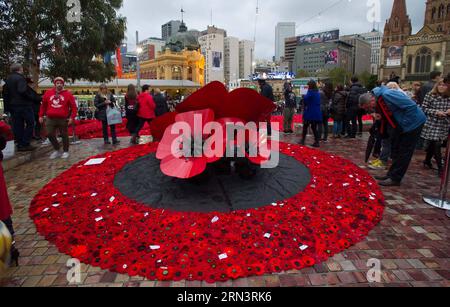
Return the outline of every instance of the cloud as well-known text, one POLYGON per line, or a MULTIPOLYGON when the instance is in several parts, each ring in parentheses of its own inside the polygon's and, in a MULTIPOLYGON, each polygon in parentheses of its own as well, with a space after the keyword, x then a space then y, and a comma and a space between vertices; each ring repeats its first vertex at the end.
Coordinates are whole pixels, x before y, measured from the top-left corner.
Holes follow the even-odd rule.
MULTIPOLYGON (((229 36, 253 40, 255 32, 256 8, 256 0, 169 0, 164 1, 149 0, 145 1, 133 0, 124 0, 124 6, 121 10, 121 14, 127 17, 128 23, 127 37, 133 50, 135 39, 135 31, 139 30, 141 39, 149 37, 161 37, 161 25, 171 20, 177 20, 181 18, 181 6, 186 11, 185 22, 190 29, 204 30, 211 22, 211 10, 213 24, 226 30, 229 36)), ((374 25, 367 20, 367 0, 343 0, 333 8, 325 10, 340 0, 318 0, 314 1, 294 0, 259 0, 259 12, 256 31, 256 50, 257 58, 271 59, 274 54, 275 50, 275 27, 278 22, 291 21, 297 23, 297 34, 302 34, 337 28, 341 30, 342 35, 369 32, 374 25), (318 12, 324 11, 319 17, 318 12)), ((414 34, 423 26, 425 11, 425 0, 407 0, 408 12, 412 21, 414 34)), ((393 0, 381 0, 381 22, 376 25, 383 32, 385 22, 391 14, 393 0)))

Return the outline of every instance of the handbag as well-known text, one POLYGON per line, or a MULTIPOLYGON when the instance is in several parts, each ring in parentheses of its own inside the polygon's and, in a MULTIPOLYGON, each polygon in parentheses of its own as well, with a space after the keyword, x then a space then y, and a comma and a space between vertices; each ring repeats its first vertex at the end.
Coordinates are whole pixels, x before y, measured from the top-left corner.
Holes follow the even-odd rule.
POLYGON ((118 110, 114 108, 107 107, 106 113, 107 117, 107 121, 109 126, 113 125, 122 124, 123 121, 121 112, 118 110))

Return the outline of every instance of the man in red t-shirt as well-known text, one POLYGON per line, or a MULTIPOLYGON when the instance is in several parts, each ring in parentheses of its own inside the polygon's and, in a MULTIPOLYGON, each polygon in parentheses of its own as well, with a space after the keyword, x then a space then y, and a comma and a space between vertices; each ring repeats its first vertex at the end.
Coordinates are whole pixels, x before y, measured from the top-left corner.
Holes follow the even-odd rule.
POLYGON ((64 152, 61 159, 69 159, 69 141, 68 126, 72 124, 77 114, 77 108, 75 98, 70 91, 64 89, 65 82, 63 78, 59 77, 54 80, 55 87, 45 93, 40 111, 39 118, 40 123, 44 124, 44 117, 46 118, 45 122, 49 139, 55 150, 49 158, 53 160, 60 156, 59 150, 61 149, 55 133, 59 130, 59 131, 63 139, 63 148, 64 152))

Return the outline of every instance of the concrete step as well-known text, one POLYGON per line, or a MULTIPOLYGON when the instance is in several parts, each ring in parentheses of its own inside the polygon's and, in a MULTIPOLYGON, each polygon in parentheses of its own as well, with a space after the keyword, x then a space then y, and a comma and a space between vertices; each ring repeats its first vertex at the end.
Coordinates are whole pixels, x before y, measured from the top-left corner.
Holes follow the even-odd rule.
POLYGON ((4 171, 8 171, 13 169, 19 166, 30 162, 45 155, 48 155, 52 150, 52 146, 43 146, 40 144, 34 144, 32 145, 38 148, 35 151, 31 152, 16 152, 14 156, 8 158, 3 161, 2 164, 4 171))

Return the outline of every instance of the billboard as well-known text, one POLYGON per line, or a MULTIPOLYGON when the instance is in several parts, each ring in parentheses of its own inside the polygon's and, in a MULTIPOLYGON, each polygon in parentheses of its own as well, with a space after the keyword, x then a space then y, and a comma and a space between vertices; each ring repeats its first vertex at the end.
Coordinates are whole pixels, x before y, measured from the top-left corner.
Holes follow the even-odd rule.
POLYGON ((399 46, 392 46, 388 48, 387 55, 387 61, 386 66, 388 67, 401 66, 402 58, 402 54, 403 48, 399 46))
POLYGON ((334 41, 339 40, 340 35, 340 31, 338 30, 331 30, 333 31, 329 31, 311 34, 300 36, 298 37, 298 41, 297 43, 299 46, 302 45, 317 43, 322 43, 330 41, 334 41))
POLYGON ((222 70, 223 68, 223 56, 222 52, 218 52, 214 51, 212 53, 212 70, 222 70))
POLYGON ((338 64, 339 58, 339 50, 337 49, 333 49, 335 50, 332 50, 325 52, 325 62, 326 66, 328 64, 334 65, 338 64))

